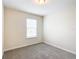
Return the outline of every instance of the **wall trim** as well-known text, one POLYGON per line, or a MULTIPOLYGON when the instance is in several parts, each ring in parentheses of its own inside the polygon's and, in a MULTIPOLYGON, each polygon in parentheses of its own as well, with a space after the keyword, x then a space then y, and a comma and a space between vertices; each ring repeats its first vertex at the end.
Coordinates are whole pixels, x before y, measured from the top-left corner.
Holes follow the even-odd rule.
MULTIPOLYGON (((52 43, 45 41, 43 42, 49 45, 53 46, 60 49, 73 54, 76 55, 76 52, 68 50, 68 49, 63 48, 56 45, 53 45, 52 43)), ((15 47, 6 49, 3 51, 5 52, 16 49, 28 46, 35 44, 43 43, 41 42, 37 42, 35 43, 26 45, 20 46, 15 47)))
POLYGON ((51 42, 45 41, 43 42, 49 45, 53 46, 60 49, 73 54, 76 55, 76 52, 72 51, 69 50, 56 45, 52 44, 51 42))
POLYGON ((18 46, 6 49, 3 51, 5 52, 16 49, 26 47, 34 44, 38 44, 42 42, 37 42, 35 43, 34 43, 26 45, 18 46))

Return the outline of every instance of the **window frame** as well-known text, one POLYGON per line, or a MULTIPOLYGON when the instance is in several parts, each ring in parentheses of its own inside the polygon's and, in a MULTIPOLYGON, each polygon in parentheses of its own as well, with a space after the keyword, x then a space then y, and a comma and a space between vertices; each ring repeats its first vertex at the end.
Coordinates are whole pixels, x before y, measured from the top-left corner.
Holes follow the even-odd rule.
POLYGON ((26 37, 27 39, 36 38, 38 37, 38 20, 34 18, 26 18, 26 37), (36 36, 32 37, 34 36, 30 37, 27 37, 27 21, 28 19, 32 20, 36 20, 36 36))

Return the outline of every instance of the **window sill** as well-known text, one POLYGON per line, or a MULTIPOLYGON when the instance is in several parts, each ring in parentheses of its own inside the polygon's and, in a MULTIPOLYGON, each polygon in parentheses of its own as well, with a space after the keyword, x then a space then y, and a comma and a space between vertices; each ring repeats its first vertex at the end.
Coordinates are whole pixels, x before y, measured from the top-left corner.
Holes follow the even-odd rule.
POLYGON ((38 37, 27 37, 24 39, 33 39, 38 37))

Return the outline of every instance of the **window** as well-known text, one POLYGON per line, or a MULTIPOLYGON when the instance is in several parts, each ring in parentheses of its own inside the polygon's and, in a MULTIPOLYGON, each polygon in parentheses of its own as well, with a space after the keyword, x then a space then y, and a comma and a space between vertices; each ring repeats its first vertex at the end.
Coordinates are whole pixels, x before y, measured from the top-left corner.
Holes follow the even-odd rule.
POLYGON ((26 37, 28 38, 37 37, 37 20, 35 19, 26 19, 26 37))

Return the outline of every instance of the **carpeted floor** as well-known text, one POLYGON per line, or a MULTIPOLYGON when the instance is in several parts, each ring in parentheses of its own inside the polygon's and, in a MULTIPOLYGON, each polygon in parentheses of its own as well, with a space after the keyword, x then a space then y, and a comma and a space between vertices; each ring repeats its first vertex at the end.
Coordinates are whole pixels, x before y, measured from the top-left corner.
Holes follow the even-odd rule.
POLYGON ((41 44, 37 44, 26 47, 21 48, 9 51, 5 52, 3 58, 4 59, 76 59, 76 56, 73 54, 67 52, 63 50, 59 49, 55 47, 53 47, 44 43, 39 43, 41 44))

